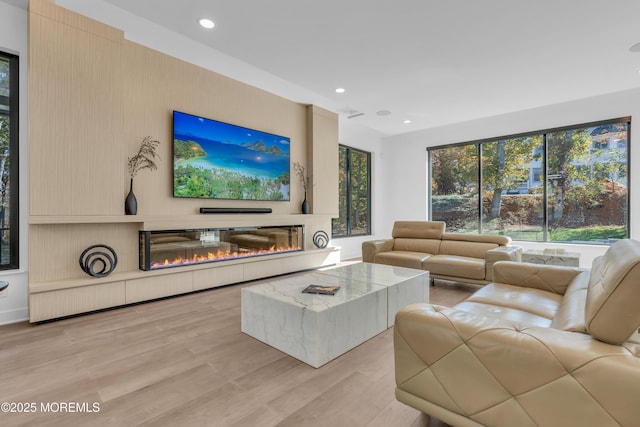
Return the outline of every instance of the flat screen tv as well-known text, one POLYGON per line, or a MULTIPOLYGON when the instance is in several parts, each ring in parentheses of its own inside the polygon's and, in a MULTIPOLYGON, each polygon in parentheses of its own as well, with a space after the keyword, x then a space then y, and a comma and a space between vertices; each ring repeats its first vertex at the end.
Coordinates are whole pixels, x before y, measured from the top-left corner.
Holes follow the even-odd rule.
POLYGON ((272 134, 210 119, 175 111, 173 111, 173 197, 191 198, 249 200, 290 201, 290 138, 272 134))

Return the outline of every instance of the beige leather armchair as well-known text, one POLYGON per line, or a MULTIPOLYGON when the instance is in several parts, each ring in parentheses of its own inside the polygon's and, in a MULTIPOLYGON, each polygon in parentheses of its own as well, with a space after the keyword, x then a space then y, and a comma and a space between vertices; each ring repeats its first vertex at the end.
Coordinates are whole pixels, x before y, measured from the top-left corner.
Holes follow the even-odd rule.
POLYGON ((640 241, 622 240, 611 246, 605 255, 596 259, 590 271, 577 268, 502 262, 494 265, 495 282, 484 287, 465 301, 452 308, 426 304, 409 305, 397 313, 394 329, 395 366, 398 400, 455 426, 640 426, 640 336, 637 331, 640 326, 640 241))

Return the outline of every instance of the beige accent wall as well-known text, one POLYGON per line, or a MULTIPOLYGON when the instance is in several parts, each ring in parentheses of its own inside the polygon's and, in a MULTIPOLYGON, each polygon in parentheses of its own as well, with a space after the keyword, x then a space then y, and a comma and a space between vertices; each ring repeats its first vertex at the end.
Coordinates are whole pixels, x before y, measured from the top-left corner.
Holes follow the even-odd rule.
POLYGON ((314 213, 319 214, 327 214, 333 217, 338 217, 338 193, 337 182, 329 178, 338 176, 338 128, 335 124, 335 114, 315 106, 309 106, 307 120, 308 137, 310 141, 321 141, 321 143, 311 144, 307 158, 310 172, 312 177, 311 206, 314 213))
POLYGON ((31 215, 66 215, 89 214, 114 215, 122 213, 117 201, 122 197, 124 181, 122 159, 126 159, 127 146, 123 144, 124 91, 123 80, 123 33, 59 9, 46 1, 30 1, 29 21, 29 178, 30 182, 29 205, 31 215))
MULTIPOLYGON (((135 192, 139 202, 139 214, 167 215, 196 214, 201 206, 230 207, 244 206, 257 207, 271 207, 275 213, 297 213, 303 198, 302 188, 292 181, 292 202, 251 202, 247 201, 176 199, 172 196, 171 131, 173 110, 180 111, 284 136, 291 138, 291 161, 303 162, 307 155, 306 120, 306 107, 209 71, 128 41, 125 45, 126 76, 125 81, 125 120, 123 136, 124 144, 133 153, 141 137, 148 134, 161 140, 161 166, 154 172, 144 171, 134 180, 135 192)), ((128 190, 128 173, 124 170, 125 184, 122 188, 121 198, 128 190)))
POLYGON ((66 280, 93 280, 79 270, 78 258, 82 250, 92 244, 105 243, 116 249, 120 260, 115 275, 137 273, 137 231, 149 224, 169 224, 181 227, 219 225, 228 217, 230 224, 305 224, 307 228, 305 246, 312 249, 311 236, 317 230, 330 231, 331 216, 338 216, 338 179, 337 172, 338 120, 335 113, 294 102, 126 40, 121 31, 58 7, 53 0, 31 0, 29 6, 29 223, 30 283, 59 285, 66 280), (178 199, 172 197, 172 110, 184 112, 290 137, 292 162, 300 162, 313 171, 315 185, 308 196, 313 202, 312 215, 299 215, 304 194, 302 187, 292 173, 291 202, 274 202, 178 199), (147 134, 160 141, 160 162, 156 171, 141 171, 133 182, 138 202, 138 216, 124 216, 124 200, 129 189, 127 159, 136 152, 140 142, 147 134), (274 214, 226 216, 199 215, 199 207, 271 207, 274 214))

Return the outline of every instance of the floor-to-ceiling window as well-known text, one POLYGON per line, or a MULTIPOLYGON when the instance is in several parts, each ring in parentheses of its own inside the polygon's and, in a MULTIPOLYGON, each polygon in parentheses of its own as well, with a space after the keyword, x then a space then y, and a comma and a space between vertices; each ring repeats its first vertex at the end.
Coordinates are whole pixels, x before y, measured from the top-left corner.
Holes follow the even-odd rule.
POLYGON ((371 153, 345 146, 340 144, 339 149, 339 218, 332 219, 332 237, 343 237, 361 235, 367 235, 371 233, 371 208, 370 204, 371 194, 371 153))
POLYGON ((613 240, 629 236, 628 172, 630 121, 629 117, 452 145, 429 148, 430 174, 430 219, 446 221, 448 231, 471 233, 477 232, 508 235, 517 240, 587 243, 608 243, 613 240))
POLYGON ((431 215, 434 220, 446 221, 449 229, 461 232, 478 232, 479 228, 478 217, 478 200, 479 194, 478 175, 479 171, 478 164, 478 153, 479 147, 476 143, 458 146, 446 147, 436 150, 430 151, 432 185, 431 186, 431 215))
POLYGON ((18 56, 6 53, 0 51, 0 269, 18 268, 18 161, 18 56))
POLYGON ((483 201, 480 213, 483 233, 500 233, 509 235, 520 240, 544 240, 543 194, 539 186, 543 145, 543 136, 538 134, 519 137, 511 137, 482 143, 482 187, 483 201))

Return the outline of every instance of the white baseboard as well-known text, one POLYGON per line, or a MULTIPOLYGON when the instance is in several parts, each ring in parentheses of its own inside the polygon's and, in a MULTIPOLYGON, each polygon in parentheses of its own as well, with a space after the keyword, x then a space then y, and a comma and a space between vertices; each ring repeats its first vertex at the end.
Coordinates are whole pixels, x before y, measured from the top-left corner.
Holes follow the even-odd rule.
POLYGON ((3 325, 25 321, 29 320, 28 310, 27 306, 24 308, 18 309, 0 312, 0 325, 3 325))

